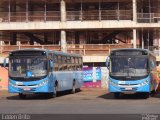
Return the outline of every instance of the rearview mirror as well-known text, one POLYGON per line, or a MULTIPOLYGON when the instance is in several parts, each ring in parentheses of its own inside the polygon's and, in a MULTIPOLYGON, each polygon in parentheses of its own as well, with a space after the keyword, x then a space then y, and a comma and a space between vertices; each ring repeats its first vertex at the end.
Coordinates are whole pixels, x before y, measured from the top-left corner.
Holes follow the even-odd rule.
POLYGON ((108 56, 106 59, 106 67, 109 68, 110 64, 110 60, 108 56))
POLYGON ((3 67, 6 67, 7 62, 6 64, 7 61, 6 60, 6 57, 3 61, 3 67))

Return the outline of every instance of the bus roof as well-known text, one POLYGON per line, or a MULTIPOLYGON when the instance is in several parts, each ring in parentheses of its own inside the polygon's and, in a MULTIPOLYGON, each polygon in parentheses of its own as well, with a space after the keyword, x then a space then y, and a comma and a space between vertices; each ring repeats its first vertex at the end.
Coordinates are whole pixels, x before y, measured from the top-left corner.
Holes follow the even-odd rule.
POLYGON ((139 51, 149 51, 146 49, 134 48, 121 48, 119 49, 115 49, 111 50, 111 52, 114 51, 112 52, 121 51, 129 51, 127 50, 133 51, 131 50, 136 51, 136 50, 139 51))
POLYGON ((25 51, 43 51, 47 53, 51 53, 59 55, 70 56, 79 57, 83 57, 79 54, 65 53, 63 52, 51 50, 46 49, 34 48, 30 49, 29 48, 25 49, 15 50, 11 51, 11 53, 14 52, 18 52, 22 51, 20 52, 25 51))
POLYGON ((156 57, 152 52, 147 49, 135 48, 121 48, 119 49, 114 49, 109 52, 112 53, 110 52, 123 51, 141 51, 148 52, 148 54, 153 55, 151 56, 156 57))
POLYGON ((66 53, 58 51, 54 51, 50 50, 48 52, 59 55, 70 56, 78 57, 82 57, 82 55, 78 54, 66 53))

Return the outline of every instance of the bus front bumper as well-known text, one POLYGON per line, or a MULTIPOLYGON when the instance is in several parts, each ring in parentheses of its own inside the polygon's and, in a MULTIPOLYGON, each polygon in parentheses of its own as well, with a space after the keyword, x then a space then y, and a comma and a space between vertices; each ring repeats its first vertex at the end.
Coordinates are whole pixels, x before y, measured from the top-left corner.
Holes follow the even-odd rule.
POLYGON ((41 80, 37 82, 38 81, 23 82, 19 82, 11 80, 10 79, 8 86, 8 92, 11 93, 44 93, 53 92, 53 89, 52 92, 49 88, 49 84, 47 79, 42 79, 44 80, 41 80))
POLYGON ((150 92, 150 86, 148 85, 133 87, 132 85, 130 86, 125 87, 124 85, 124 87, 120 86, 115 86, 109 85, 109 92, 114 92, 112 93, 117 92, 119 92, 127 94, 141 92, 150 92))

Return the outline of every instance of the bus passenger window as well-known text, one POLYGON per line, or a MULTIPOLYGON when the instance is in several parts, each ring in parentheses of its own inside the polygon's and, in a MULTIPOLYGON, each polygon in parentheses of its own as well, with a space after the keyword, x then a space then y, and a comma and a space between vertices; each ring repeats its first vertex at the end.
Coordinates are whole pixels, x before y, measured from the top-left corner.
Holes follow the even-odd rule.
POLYGON ((70 64, 71 62, 71 57, 67 57, 67 64, 70 64))
POLYGON ((62 63, 67 63, 67 59, 64 55, 62 58, 62 63))
POLYGON ((56 55, 54 55, 53 58, 54 63, 58 63, 58 56, 56 55))
POLYGON ((64 70, 67 71, 68 71, 67 64, 64 64, 64 70))
POLYGON ((71 64, 68 64, 67 67, 68 67, 68 71, 72 71, 72 67, 71 64))
POLYGON ((77 70, 80 71, 81 71, 81 65, 77 65, 77 70))
POLYGON ((60 68, 57 70, 62 71, 63 69, 62 64, 61 66, 60 63, 58 67, 60 68))
POLYGON ((75 58, 73 56, 71 59, 72 64, 75 64, 75 58))
POLYGON ((54 65, 54 71, 58 71, 58 64, 56 62, 54 65))
POLYGON ((78 58, 75 58, 75 63, 78 64, 79 60, 78 62, 78 58))
POLYGON ((58 63, 60 63, 61 65, 62 61, 62 57, 60 56, 58 56, 58 63))

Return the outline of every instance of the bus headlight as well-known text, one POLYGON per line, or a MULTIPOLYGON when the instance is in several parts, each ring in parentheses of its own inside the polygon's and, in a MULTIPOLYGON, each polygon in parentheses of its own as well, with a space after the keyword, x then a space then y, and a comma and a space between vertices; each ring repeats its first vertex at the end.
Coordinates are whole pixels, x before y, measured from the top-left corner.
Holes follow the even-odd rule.
POLYGON ((118 86, 118 84, 117 84, 112 81, 110 81, 110 84, 114 86, 118 86))
POLYGON ((10 82, 8 84, 13 87, 17 87, 17 85, 12 83, 13 82, 8 81, 10 82))
POLYGON ((139 84, 141 86, 148 85, 149 83, 149 81, 147 80, 145 81, 144 82, 139 84))
POLYGON ((37 87, 39 87, 43 86, 48 83, 48 80, 44 80, 44 81, 37 85, 37 87))

